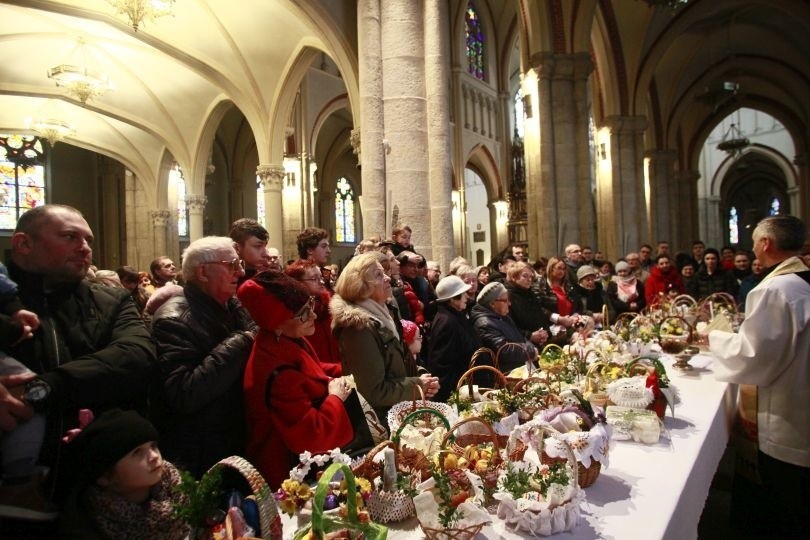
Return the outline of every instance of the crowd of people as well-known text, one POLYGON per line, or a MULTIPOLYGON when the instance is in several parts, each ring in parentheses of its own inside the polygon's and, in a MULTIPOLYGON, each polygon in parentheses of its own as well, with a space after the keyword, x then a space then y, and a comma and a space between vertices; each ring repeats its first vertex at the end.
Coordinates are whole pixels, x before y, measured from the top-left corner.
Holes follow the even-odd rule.
MULTIPOLYGON (((24 213, 13 236, 8 275, 0 275, 3 308, 0 366, 0 518, 41 520, 67 538, 120 538, 150 520, 154 531, 173 530, 160 537, 183 537, 175 520, 161 521, 180 467, 199 478, 220 459, 241 454, 254 463, 275 490, 304 452, 368 448, 367 417, 385 427, 389 408, 420 393, 435 401, 447 401, 477 350, 505 351, 487 360, 505 373, 523 365, 549 343, 563 344, 580 324, 607 325, 620 315, 687 293, 699 298, 722 291, 745 303, 748 293, 766 276, 772 257, 761 260, 742 250, 708 248, 697 240, 689 253, 670 254, 668 242, 646 245, 614 262, 592 247, 570 244, 562 255, 529 259, 526 245, 511 245, 482 267, 458 256, 444 269, 417 253, 407 224, 395 227, 390 239, 365 239, 342 269, 330 264, 330 234, 322 228, 306 228, 297 237, 298 258, 282 267, 278 250, 268 246, 268 232, 255 219, 237 219, 228 236, 196 239, 183 252, 180 273, 170 257, 156 257, 147 273, 125 266, 111 272, 91 268, 93 234, 80 212, 68 206, 46 205, 24 213), (89 448, 106 456, 89 472, 81 463, 89 448)), ((766 229, 755 240, 776 235, 766 229)))

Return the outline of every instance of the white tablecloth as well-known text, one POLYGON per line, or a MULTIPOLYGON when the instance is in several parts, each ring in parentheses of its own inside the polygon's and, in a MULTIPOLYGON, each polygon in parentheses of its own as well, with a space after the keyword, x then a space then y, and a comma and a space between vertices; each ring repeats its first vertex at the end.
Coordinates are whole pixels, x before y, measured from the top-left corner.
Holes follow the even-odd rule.
MULTIPOLYGON (((667 416, 664 421, 666 431, 656 445, 645 445, 628 441, 615 441, 612 446, 609 468, 603 468, 595 484, 585 490, 586 499, 582 506, 583 519, 578 527, 569 533, 555 535, 559 540, 584 539, 670 538, 680 540, 696 537, 698 524, 712 479, 728 441, 736 396, 736 386, 715 381, 711 369, 711 357, 702 353, 690 362, 698 368, 686 375, 667 367, 671 381, 679 391, 681 402, 675 409, 675 417, 667 416)), ((390 525, 388 537, 392 539, 415 539, 424 537, 415 519, 390 525)), ((527 537, 507 530, 497 518, 477 537, 491 539, 527 537)), ((290 538, 297 527, 297 520, 285 518, 283 535, 290 538)))

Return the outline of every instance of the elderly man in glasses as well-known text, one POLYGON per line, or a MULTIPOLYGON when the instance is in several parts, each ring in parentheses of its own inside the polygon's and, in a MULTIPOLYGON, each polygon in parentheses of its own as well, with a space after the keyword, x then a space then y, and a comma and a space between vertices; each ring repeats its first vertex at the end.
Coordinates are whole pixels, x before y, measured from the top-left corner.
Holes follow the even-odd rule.
POLYGON ((161 449, 166 457, 198 477, 217 461, 232 454, 241 454, 244 448, 244 433, 242 383, 243 371, 253 345, 256 326, 235 296, 238 283, 246 270, 229 237, 205 237, 191 243, 182 254, 182 272, 186 285, 182 293, 169 299, 155 314, 152 325, 158 353, 159 383, 152 399, 154 418, 161 432, 161 449))

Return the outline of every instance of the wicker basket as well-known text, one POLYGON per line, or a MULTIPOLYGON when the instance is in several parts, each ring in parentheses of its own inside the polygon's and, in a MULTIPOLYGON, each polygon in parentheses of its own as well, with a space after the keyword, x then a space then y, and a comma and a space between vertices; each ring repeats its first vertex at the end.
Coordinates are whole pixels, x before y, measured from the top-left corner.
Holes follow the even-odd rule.
POLYGON ((276 503, 270 488, 262 476, 252 464, 240 456, 231 456, 221 460, 210 468, 207 474, 219 469, 223 469, 223 484, 229 484, 228 470, 237 474, 231 475, 240 477, 240 483, 246 484, 254 496, 258 506, 261 531, 261 538, 268 540, 280 540, 282 536, 282 524, 276 503))
MULTIPOLYGON (((531 377, 536 369, 537 362, 537 358, 532 356, 523 343, 507 342, 502 345, 497 351, 494 365, 500 369, 501 363, 501 356, 506 353, 513 352, 525 356, 525 364, 528 368, 527 376, 531 377)), ((507 376, 506 379, 509 387, 512 387, 525 377, 511 377, 507 376)))
POLYGON ((458 528, 446 528, 438 529, 425 526, 420 521, 420 526, 427 540, 469 540, 475 538, 481 531, 485 525, 485 523, 458 528))
MULTIPOLYGON (((389 426, 391 433, 396 432, 405 418, 418 410, 432 409, 437 411, 451 423, 455 420, 456 414, 455 410, 449 405, 445 403, 429 401, 425 399, 424 391, 420 385, 414 384, 412 387, 413 396, 411 401, 405 401, 397 403, 390 408, 387 417, 389 426)), ((420 417, 414 418, 414 422, 419 419, 427 423, 436 418, 427 414, 420 417)))
MULTIPOLYGON (((366 505, 373 521, 379 523, 388 523, 402 521, 414 515, 415 509, 412 498, 401 491, 393 491, 389 492, 374 490, 366 502, 366 505)), ((395 448, 394 442, 384 441, 370 450, 363 459, 352 468, 352 473, 357 477, 362 477, 372 482, 382 475, 383 463, 372 461, 378 453, 388 447, 395 448)), ((398 458, 397 463, 399 469, 400 462, 398 458)))
POLYGON ((461 387, 467 384, 469 398, 474 399, 473 375, 477 372, 487 371, 493 373, 495 377, 495 387, 491 388, 479 388, 479 395, 491 390, 507 387, 507 380, 499 369, 496 367, 484 365, 470 367, 459 379, 456 389, 460 392, 461 387))

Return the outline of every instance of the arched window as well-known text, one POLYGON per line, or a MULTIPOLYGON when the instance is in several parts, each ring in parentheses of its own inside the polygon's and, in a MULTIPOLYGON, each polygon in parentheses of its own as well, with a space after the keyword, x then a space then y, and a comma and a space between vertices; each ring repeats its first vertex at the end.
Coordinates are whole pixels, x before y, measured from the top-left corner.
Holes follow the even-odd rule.
POLYGON ((780 212, 780 202, 778 198, 774 197, 771 203, 769 211, 769 215, 773 216, 774 215, 778 215, 780 212))
POLYGON ((471 0, 468 0, 465 18, 466 51, 468 62, 468 72, 479 80, 484 80, 484 38, 479 17, 471 0))
POLYGON ((728 238, 731 245, 735 245, 739 243, 739 237, 738 216, 737 212, 736 207, 732 206, 729 212, 729 218, 728 222, 729 232, 728 238))
POLYGON ((182 170, 176 163, 169 173, 169 183, 176 185, 177 197, 177 204, 176 211, 178 236, 184 238, 189 236, 188 222, 189 223, 186 186, 182 170))
POLYGON ((257 176, 257 189, 256 193, 257 199, 257 220, 261 225, 266 227, 266 213, 264 195, 264 191, 262 183, 257 176))
POLYGON ((522 90, 519 86, 514 96, 514 126, 518 136, 522 139, 524 138, 524 106, 522 90))
POLYGON ((7 134, 0 136, 0 229, 13 230, 16 226, 19 217, 29 209, 45 204, 45 159, 41 139, 30 135, 7 134))
POLYGON ((338 181, 335 191, 335 241, 339 243, 352 243, 356 241, 355 236, 355 205, 353 189, 348 181, 345 177, 341 177, 338 181))

